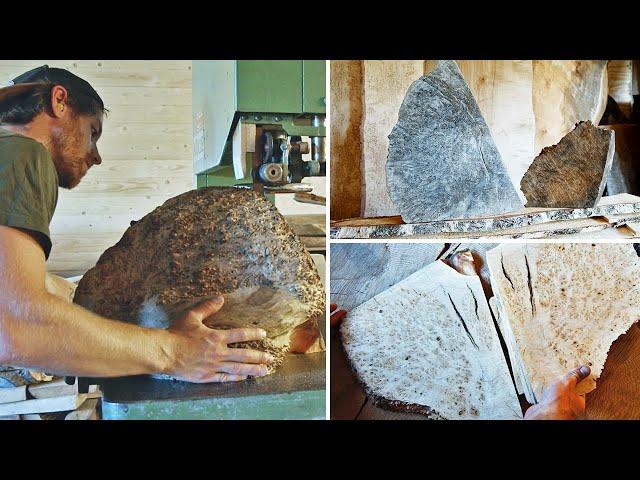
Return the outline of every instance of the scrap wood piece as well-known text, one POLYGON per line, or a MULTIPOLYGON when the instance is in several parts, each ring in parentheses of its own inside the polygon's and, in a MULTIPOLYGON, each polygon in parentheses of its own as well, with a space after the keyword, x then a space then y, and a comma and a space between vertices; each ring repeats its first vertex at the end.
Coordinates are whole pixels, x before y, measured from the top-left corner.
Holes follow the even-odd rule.
MULTIPOLYGON (((397 230, 376 228, 372 230, 361 228, 356 229, 355 238, 386 238, 390 239, 399 238, 444 239, 486 239, 495 240, 501 238, 541 238, 561 236, 605 229, 617 226, 600 217, 592 217, 530 225, 522 227, 476 232, 448 232, 417 234, 413 233, 404 234, 404 229, 399 235, 397 230), (359 232, 364 232, 365 236, 361 237, 359 232)), ((343 228, 339 233, 344 233, 343 228)))
POLYGON ((612 224, 617 227, 622 226, 630 226, 640 221, 640 214, 616 214, 612 215, 602 216, 606 221, 612 224))
POLYGON ((639 221, 635 221, 633 222, 629 221, 625 222, 625 226, 629 228, 633 233, 634 237, 640 237, 640 218, 639 221))
POLYGON ((64 412, 51 412, 45 413, 27 414, 23 414, 19 415, 20 420, 37 421, 46 421, 59 420, 63 420, 67 413, 63 411, 64 412))
POLYGON ((37 421, 47 420, 46 419, 43 414, 23 414, 21 415, 17 415, 20 420, 37 421))
POLYGON ((99 400, 98 398, 86 400, 78 409, 68 413, 65 417, 65 420, 98 420, 98 415, 97 408, 99 400))
POLYGON ((3 420, 20 420, 20 415, 4 415, 0 416, 0 421, 3 420))
POLYGON ((489 251, 487 256, 496 302, 505 327, 505 337, 512 363, 522 374, 525 396, 530 403, 537 403, 545 385, 580 364, 590 364, 592 374, 578 385, 578 392, 582 394, 593 390, 602 371, 610 344, 640 318, 640 260, 631 244, 568 244, 506 244, 489 251))
POLYGON ((68 395, 57 397, 27 400, 3 404, 0 404, 0 415, 31 414, 53 412, 58 412, 77 409, 84 401, 90 398, 96 398, 103 395, 99 392, 80 394, 68 395))
POLYGON ((400 108, 398 122, 389 136, 389 151, 386 166, 388 193, 405 222, 422 222, 503 213, 522 209, 522 203, 509 176, 486 123, 474 98, 455 61, 439 61, 435 69, 412 83, 400 108))
POLYGON ((27 400, 26 385, 12 387, 4 388, 0 388, 0 404, 9 403, 23 400, 27 400))
POLYGON ((561 139, 557 145, 545 147, 528 168, 521 181, 521 188, 527 200, 526 207, 565 208, 591 208, 596 206, 601 198, 612 163, 615 149, 614 131, 596 127, 589 121, 577 123, 574 129, 561 139))
POLYGON ((458 419, 521 419, 522 414, 485 298, 479 278, 460 274, 442 262, 438 261, 420 270, 351 311, 341 325, 342 342, 349 359, 369 395, 383 408, 422 414, 435 418, 458 419))
POLYGON ((68 385, 63 378, 59 378, 50 382, 30 385, 27 390, 31 396, 35 398, 49 398, 77 394, 78 392, 78 380, 72 385, 68 385))
POLYGON ((334 221, 330 222, 331 229, 332 228, 347 226, 351 227, 356 226, 387 225, 397 225, 405 223, 400 216, 388 216, 384 217, 358 217, 334 221))
POLYGON ((46 272, 45 279, 45 287, 48 293, 52 294, 68 303, 72 303, 74 295, 77 285, 65 278, 46 272))
POLYGON ((305 203, 319 205, 326 205, 326 197, 324 196, 303 192, 298 192, 294 194, 294 200, 301 203, 305 203))

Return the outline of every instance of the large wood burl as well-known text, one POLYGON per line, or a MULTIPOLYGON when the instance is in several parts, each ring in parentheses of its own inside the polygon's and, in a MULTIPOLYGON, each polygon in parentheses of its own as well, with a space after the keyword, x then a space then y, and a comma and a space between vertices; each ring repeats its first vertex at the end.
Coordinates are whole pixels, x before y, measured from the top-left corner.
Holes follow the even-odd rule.
POLYGON ((275 348, 296 353, 308 353, 324 350, 324 343, 316 322, 325 310, 325 294, 321 280, 310 255, 282 216, 270 202, 250 190, 223 187, 209 187, 191 191, 170 199, 137 222, 133 222, 118 243, 105 251, 95 266, 84 275, 75 293, 74 302, 106 317, 152 328, 166 328, 189 308, 206 299, 221 294, 226 298, 223 308, 204 322, 211 328, 259 327, 266 330, 268 339, 256 347, 271 351, 275 348))

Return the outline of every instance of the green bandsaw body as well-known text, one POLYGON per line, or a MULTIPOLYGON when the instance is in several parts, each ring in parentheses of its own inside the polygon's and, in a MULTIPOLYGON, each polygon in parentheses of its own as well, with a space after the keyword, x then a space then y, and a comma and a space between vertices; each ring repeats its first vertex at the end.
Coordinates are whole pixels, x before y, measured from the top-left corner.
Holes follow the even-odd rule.
POLYGON ((222 61, 193 61, 193 118, 202 114, 204 130, 204 155, 200 158, 194 158, 194 172, 197 177, 197 187, 210 186, 225 186, 252 182, 250 176, 238 180, 233 176, 231 141, 237 122, 260 124, 279 125, 288 135, 311 136, 325 136, 325 126, 314 126, 296 121, 302 117, 312 115, 326 115, 326 62, 321 60, 226 60, 222 61))
POLYGON ((178 420, 233 420, 246 419, 279 420, 325 419, 326 411, 325 374, 326 352, 310 354, 290 354, 284 364, 271 375, 237 382, 198 384, 155 379, 146 376, 105 379, 103 384, 102 419, 107 420, 160 420, 165 419, 178 420))

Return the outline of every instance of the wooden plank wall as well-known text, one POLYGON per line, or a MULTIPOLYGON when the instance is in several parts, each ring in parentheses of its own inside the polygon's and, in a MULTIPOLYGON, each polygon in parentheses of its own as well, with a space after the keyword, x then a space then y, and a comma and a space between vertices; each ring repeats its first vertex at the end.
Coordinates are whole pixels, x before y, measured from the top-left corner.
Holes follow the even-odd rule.
MULTIPOLYGON (((388 145, 387 137, 397 121, 398 109, 410 84, 435 66, 435 60, 396 61, 354 61, 331 61, 331 124, 331 220, 350 217, 396 215, 398 211, 387 196, 385 168, 388 145), (359 190, 355 179, 363 178, 359 190)), ((540 150, 539 145, 548 140, 553 144, 573 127, 576 120, 573 106, 557 101, 550 108, 556 108, 549 116, 541 108, 544 99, 565 86, 570 94, 595 90, 599 85, 606 93, 606 84, 611 84, 614 98, 629 101, 630 63, 626 61, 611 61, 606 75, 602 69, 603 61, 475 61, 463 60, 458 63, 485 117, 514 184, 519 188, 519 181, 530 163, 540 150), (548 76, 557 70, 563 76, 556 82, 548 76), (556 110, 563 114, 562 125, 555 121, 556 110), (573 76, 577 79, 575 85, 566 79, 573 76), (535 72, 551 73, 544 76, 535 72), (595 81, 604 76, 603 82, 595 81)), ((588 105, 579 106, 597 122, 602 114, 607 95, 601 96, 588 105)))
POLYGON ((633 85, 633 60, 611 60, 607 66, 609 85, 609 95, 613 97, 616 102, 625 116, 630 117, 633 103, 632 89, 633 85))
POLYGON ((360 160, 362 156, 362 143, 359 141, 363 115, 362 106, 362 81, 363 61, 331 61, 330 116, 330 143, 329 160, 331 183, 330 188, 332 197, 341 199, 341 201, 331 203, 331 218, 345 218, 356 217, 360 215, 362 174, 360 167, 360 160), (338 161, 331 161, 334 156, 338 161))
POLYGON ((64 61, 42 60, 26 61, 6 60, 0 62, 0 85, 31 68, 46 64, 52 67, 66 68, 90 82, 102 97, 110 112, 104 124, 104 132, 98 144, 103 160, 102 164, 91 169, 79 186, 71 191, 60 189, 59 202, 51 225, 53 248, 48 264, 48 271, 66 276, 82 273, 94 265, 99 256, 104 250, 118 241, 131 220, 138 219, 169 198, 193 188, 192 160, 191 61, 156 61, 74 60, 64 61))

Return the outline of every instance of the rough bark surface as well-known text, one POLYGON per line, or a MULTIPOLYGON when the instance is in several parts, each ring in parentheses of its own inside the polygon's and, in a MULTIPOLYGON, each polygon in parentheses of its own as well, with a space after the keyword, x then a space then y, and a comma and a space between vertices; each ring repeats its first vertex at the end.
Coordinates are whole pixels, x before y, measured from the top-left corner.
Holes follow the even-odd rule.
POLYGON ((540 154, 536 157, 523 177, 521 183, 521 188, 527 200, 526 207, 567 208, 588 208, 595 207, 601 198, 612 163, 615 147, 613 130, 602 129, 594 126, 590 121, 580 122, 556 145, 544 148, 540 154))
POLYGON ((559 209, 528 208, 514 214, 483 218, 406 224, 396 222, 385 224, 383 219, 358 219, 358 222, 365 220, 371 224, 360 224, 348 225, 346 220, 339 225, 331 228, 331 239, 372 238, 476 238, 501 235, 518 237, 526 233, 544 233, 575 227, 571 222, 593 218, 594 222, 580 222, 580 227, 601 224, 603 228, 615 227, 619 222, 617 216, 636 218, 640 212, 640 198, 631 195, 620 194, 602 198, 599 205, 595 208, 559 209), (605 221, 597 222, 598 217, 608 220, 609 224, 605 221))

